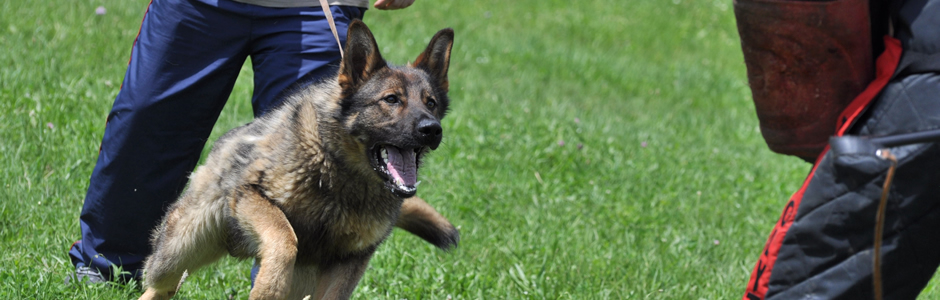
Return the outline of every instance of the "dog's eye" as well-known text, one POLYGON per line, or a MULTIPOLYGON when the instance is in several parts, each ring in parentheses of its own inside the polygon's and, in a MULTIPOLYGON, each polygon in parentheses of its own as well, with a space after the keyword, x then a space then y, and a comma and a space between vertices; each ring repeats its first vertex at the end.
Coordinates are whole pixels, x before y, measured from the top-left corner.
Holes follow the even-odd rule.
POLYGON ((435 108, 437 104, 435 100, 432 98, 428 98, 426 104, 428 108, 433 109, 435 108))
POLYGON ((396 95, 389 95, 381 99, 390 104, 396 104, 400 102, 400 100, 398 96, 396 95))

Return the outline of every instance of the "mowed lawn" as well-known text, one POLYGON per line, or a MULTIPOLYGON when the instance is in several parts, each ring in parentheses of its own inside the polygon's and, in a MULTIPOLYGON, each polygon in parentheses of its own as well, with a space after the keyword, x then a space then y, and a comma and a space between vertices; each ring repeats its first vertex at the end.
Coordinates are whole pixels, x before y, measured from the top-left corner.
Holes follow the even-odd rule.
MULTIPOLYGON (((455 251, 443 252, 409 233, 397 229, 377 253, 353 297, 362 299, 739 299, 762 247, 788 196, 798 188, 810 166, 798 159, 772 154, 763 143, 750 98, 730 0, 534 1, 442 1, 418 0, 412 8, 395 12, 368 11, 365 20, 373 30, 386 59, 401 64, 413 59, 437 30, 450 26, 457 32, 450 70, 452 109, 446 120, 443 146, 427 158, 419 194, 461 229, 461 244, 455 251)), ((40 1, 12 0, 0 2, 0 263, 0 299, 126 299, 139 297, 138 285, 71 287, 62 284, 72 269, 65 251, 79 236, 78 217, 110 106, 120 87, 133 41, 148 1, 40 1), (94 12, 100 5, 107 10, 102 16, 94 12)), ((177 299, 247 299, 251 261, 225 259, 190 276, 177 299)), ((250 120, 251 70, 247 65, 207 145, 227 130, 250 120)), ((933 281, 922 299, 940 297, 933 281)))

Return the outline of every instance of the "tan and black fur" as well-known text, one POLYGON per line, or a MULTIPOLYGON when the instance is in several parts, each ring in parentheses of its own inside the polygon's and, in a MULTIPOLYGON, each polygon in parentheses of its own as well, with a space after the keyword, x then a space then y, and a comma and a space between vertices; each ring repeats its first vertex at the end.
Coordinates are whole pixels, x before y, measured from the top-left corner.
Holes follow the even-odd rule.
POLYGON ((226 254, 242 258, 255 258, 261 264, 249 299, 301 299, 308 295, 315 299, 346 299, 352 293, 374 252, 396 225, 444 249, 456 246, 459 238, 457 230, 442 216, 421 199, 414 197, 416 173, 421 156, 440 145, 442 132, 439 120, 444 117, 449 102, 447 73, 454 32, 448 28, 437 33, 423 53, 409 67, 390 66, 383 60, 371 32, 363 23, 354 20, 348 28, 346 54, 336 78, 302 90, 288 98, 283 106, 244 126, 231 130, 217 141, 205 164, 194 172, 187 190, 171 208, 153 238, 154 252, 145 263, 145 292, 140 299, 167 299, 173 295, 184 271, 192 272, 226 254))

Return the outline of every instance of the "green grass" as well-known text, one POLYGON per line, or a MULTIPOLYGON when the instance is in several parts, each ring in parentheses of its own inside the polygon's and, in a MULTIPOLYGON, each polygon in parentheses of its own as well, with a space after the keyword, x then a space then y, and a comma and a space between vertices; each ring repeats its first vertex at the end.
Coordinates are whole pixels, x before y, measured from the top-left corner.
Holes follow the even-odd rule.
MULTIPOLYGON (((797 159, 771 154, 759 136, 729 1, 636 0, 632 1, 439 1, 421 0, 409 9, 391 12, 370 11, 365 15, 387 59, 401 64, 414 58, 437 29, 452 26, 457 33, 450 70, 452 111, 444 121, 445 140, 423 169, 421 195, 461 229, 461 246, 453 252, 442 252, 404 231, 396 230, 375 256, 354 297, 361 299, 740 299, 759 252, 787 197, 798 188, 810 166, 797 159)), ((132 43, 148 1, 10 1, 0 2, 0 154, 0 299, 125 299, 139 296, 136 286, 69 288, 61 282, 72 269, 65 252, 79 234, 78 216, 103 131, 104 121, 121 83, 132 43), (107 7, 107 15, 94 15, 96 6, 107 7)), ((226 259, 191 276, 178 299, 247 299, 249 262, 226 259)), ((250 119, 251 72, 247 65, 210 139, 250 119)), ((934 280, 921 298, 940 297, 934 280)))

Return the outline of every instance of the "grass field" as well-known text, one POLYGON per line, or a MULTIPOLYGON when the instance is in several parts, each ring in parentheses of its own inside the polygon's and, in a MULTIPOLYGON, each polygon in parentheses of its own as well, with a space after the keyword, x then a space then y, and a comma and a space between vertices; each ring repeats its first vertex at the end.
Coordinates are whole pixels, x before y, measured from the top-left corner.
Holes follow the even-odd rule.
MULTIPOLYGON (((730 0, 536 1, 442 1, 420 0, 410 9, 392 12, 369 11, 366 15, 386 58, 399 64, 413 59, 437 29, 453 26, 457 35, 450 69, 452 110, 445 122, 445 143, 427 159, 420 194, 461 228, 461 247, 445 253, 403 231, 396 230, 375 256, 354 297, 364 299, 740 299, 759 252, 787 197, 797 189, 810 166, 797 159, 771 154, 762 141, 746 81, 730 0)), ((139 296, 136 285, 71 288, 61 283, 72 270, 65 251, 79 235, 78 216, 110 106, 121 84, 131 46, 148 1, 41 1, 9 0, 0 2, 0 151, 0 299, 125 299, 139 296), (94 14, 99 5, 108 9, 105 15, 94 14)), ((245 299, 249 291, 249 262, 226 259, 191 276, 178 299, 245 299)), ((247 65, 208 143, 227 130, 250 120, 251 71, 247 65)), ((940 298, 933 281, 921 298, 940 298)))

